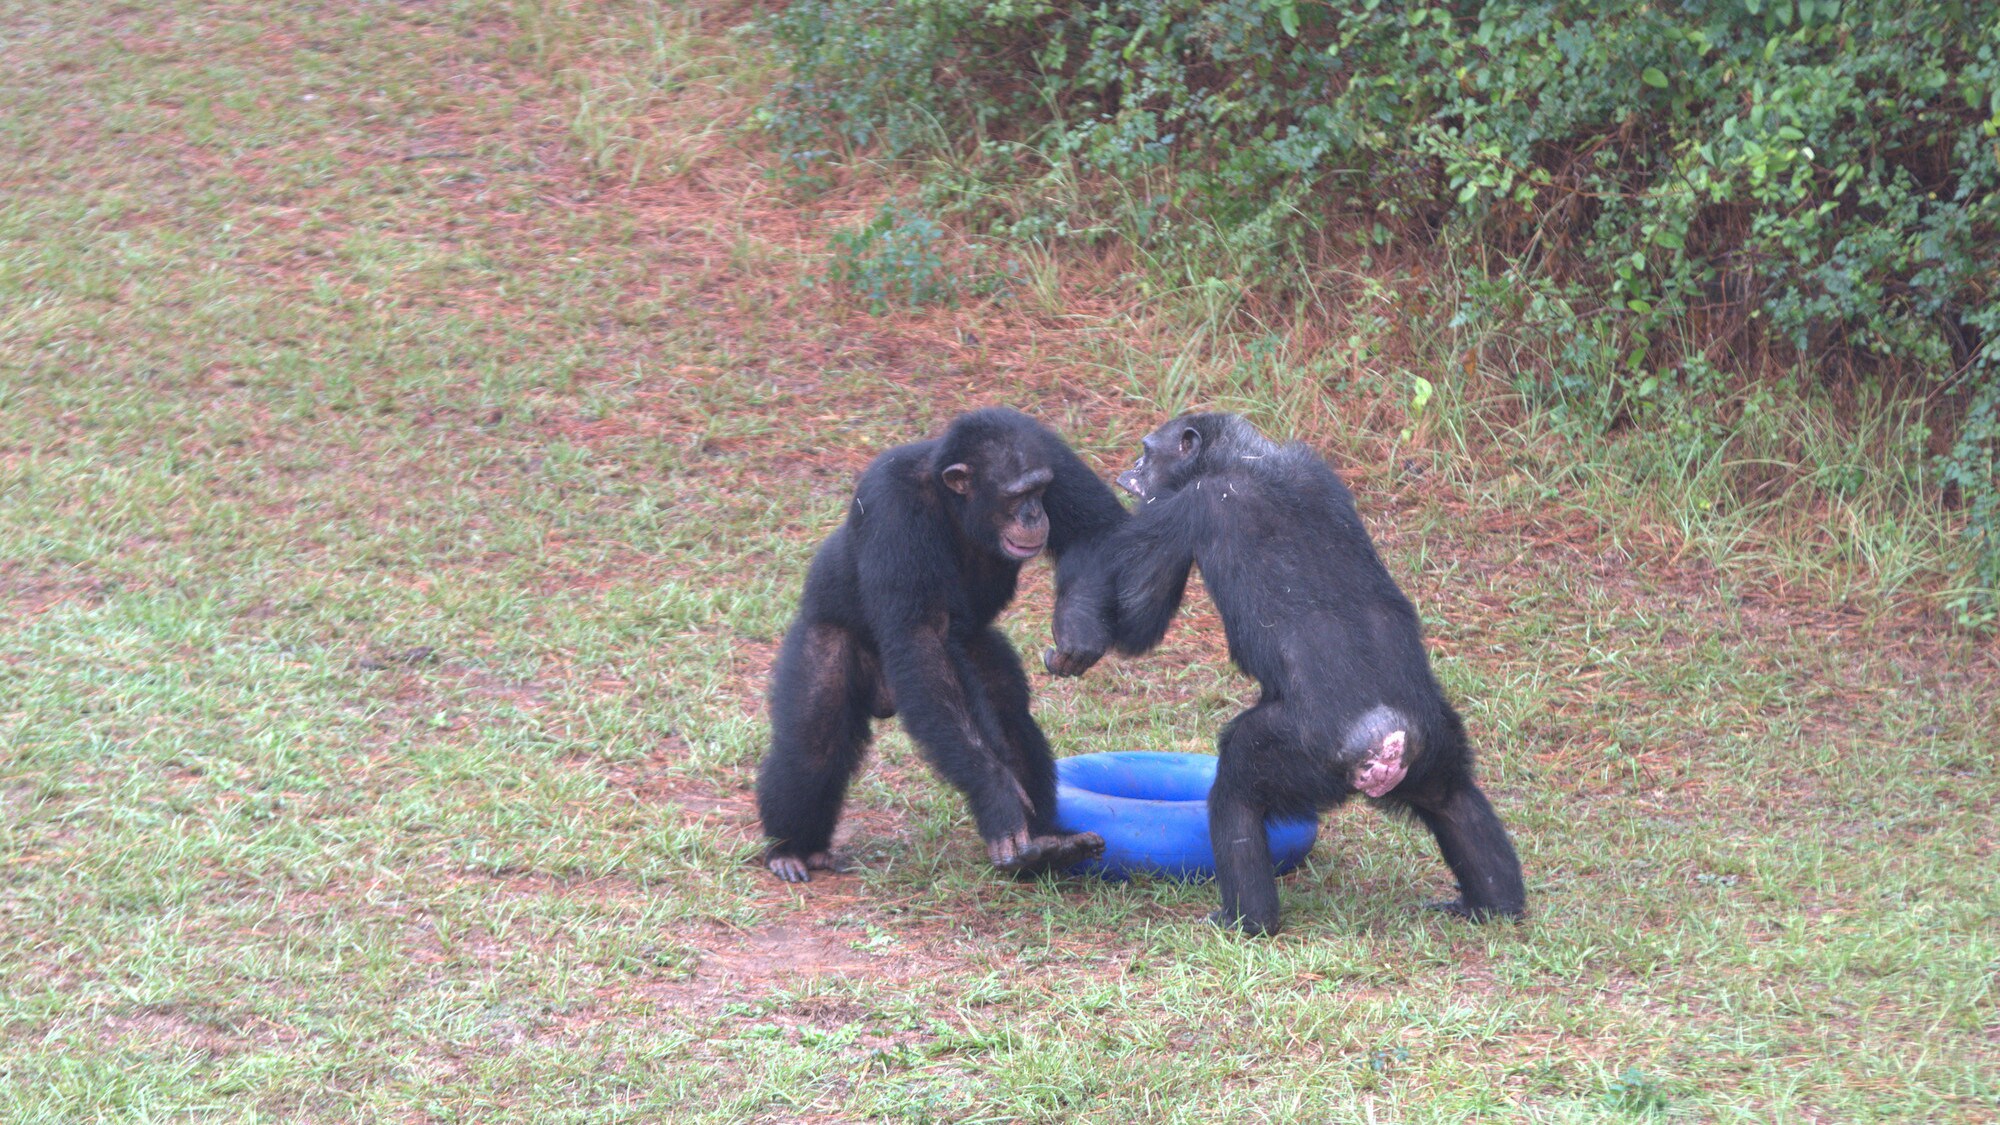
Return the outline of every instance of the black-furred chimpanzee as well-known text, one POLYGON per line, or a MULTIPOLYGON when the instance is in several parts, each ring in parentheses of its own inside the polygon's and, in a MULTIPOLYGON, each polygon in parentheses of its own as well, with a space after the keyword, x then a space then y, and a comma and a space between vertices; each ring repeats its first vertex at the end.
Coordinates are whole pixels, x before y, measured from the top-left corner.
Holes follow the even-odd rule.
POLYGON ((1046 550, 1057 559, 1057 616, 1077 616, 1073 606, 1087 606, 1087 616, 1061 626, 1069 648, 1094 659, 1110 641, 1109 618, 1101 612, 1112 573, 1093 556, 1128 515, 1113 493, 1053 432, 1019 412, 993 407, 957 417, 941 438, 899 446, 879 455, 862 474, 844 523, 822 544, 810 567, 801 604, 776 661, 770 694, 772 743, 758 778, 757 795, 772 873, 789 882, 809 881, 811 869, 829 867, 828 848, 849 782, 871 738, 871 720, 897 715, 939 774, 966 794, 992 864, 1018 874, 1063 867, 1100 854, 1104 842, 1093 833, 1059 834, 1053 828, 1057 784, 1051 750, 1029 711, 1029 686, 1014 649, 991 623, 1013 597, 1021 564, 1046 550))
MULTIPOLYGON (((1381 563, 1345 485, 1326 463, 1301 443, 1275 444, 1234 414, 1193 414, 1174 419, 1143 440, 1142 456, 1117 482, 1142 502, 1099 559, 1115 571, 1115 648, 1124 653, 1146 652, 1161 641, 1183 596, 1191 565, 1196 565, 1224 623, 1230 656, 1261 685, 1260 702, 1228 723, 1219 737, 1218 775, 1208 800, 1222 905, 1215 920, 1257 935, 1276 932, 1281 915, 1264 828, 1265 817, 1310 816, 1359 792, 1415 814, 1434 834, 1461 894, 1439 908, 1477 920, 1522 914, 1526 896, 1512 841, 1473 777, 1472 754, 1462 724, 1433 677, 1415 609, 1381 563)), ((1093 629, 1073 645, 1063 629, 1090 616, 1074 606, 1057 621, 1057 648, 1044 656, 1050 671, 1074 675, 1088 668, 1104 647, 1093 629)))

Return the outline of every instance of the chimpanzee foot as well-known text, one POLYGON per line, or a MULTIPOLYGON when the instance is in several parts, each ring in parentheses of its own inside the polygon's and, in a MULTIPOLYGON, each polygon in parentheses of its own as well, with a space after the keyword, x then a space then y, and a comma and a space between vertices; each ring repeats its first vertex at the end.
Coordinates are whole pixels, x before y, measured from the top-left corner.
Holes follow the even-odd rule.
POLYGON ((1232 918, 1225 916, 1225 912, 1219 909, 1207 916, 1207 920, 1217 927, 1237 932, 1250 937, 1268 937, 1277 933, 1279 927, 1275 924, 1266 926, 1246 916, 1232 918))
POLYGON ((833 866, 829 853, 821 851, 805 857, 774 855, 767 858, 767 866, 772 873, 783 881, 794 883, 805 883, 811 880, 811 870, 832 870, 833 866))
POLYGON ((1475 923, 1483 923, 1495 920, 1519 921, 1523 916, 1525 910, 1469 906, 1461 898, 1452 900, 1427 903, 1426 908, 1462 918, 1475 923))
POLYGON ((1074 865, 1098 858, 1104 853, 1105 841, 1094 831, 1070 834, 1038 836, 1030 838, 1027 848, 1017 853, 1011 863, 996 863, 997 867, 1019 879, 1027 879, 1051 872, 1061 871, 1074 865))

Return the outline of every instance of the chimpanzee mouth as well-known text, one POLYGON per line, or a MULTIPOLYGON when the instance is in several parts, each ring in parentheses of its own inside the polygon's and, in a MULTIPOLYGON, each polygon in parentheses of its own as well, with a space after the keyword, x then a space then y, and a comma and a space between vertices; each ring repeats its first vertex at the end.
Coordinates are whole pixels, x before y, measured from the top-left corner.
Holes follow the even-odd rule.
POLYGON ((1001 537, 1003 549, 1011 556, 1020 560, 1025 560, 1033 558, 1043 550, 1044 542, 1035 542, 1031 544, 1023 544, 1003 534, 1001 537))
POLYGON ((1115 482, 1118 486, 1139 499, 1147 499, 1146 494, 1136 471, 1128 471, 1119 475, 1115 482))

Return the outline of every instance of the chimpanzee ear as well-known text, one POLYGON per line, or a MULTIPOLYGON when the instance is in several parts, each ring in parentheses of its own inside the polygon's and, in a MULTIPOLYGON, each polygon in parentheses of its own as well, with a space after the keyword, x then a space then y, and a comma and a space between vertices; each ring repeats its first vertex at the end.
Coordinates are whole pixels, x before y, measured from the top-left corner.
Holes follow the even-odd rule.
POLYGON ((956 463, 942 470, 941 477, 945 486, 962 496, 970 493, 972 481, 972 472, 965 463, 956 463))
POLYGON ((1199 451, 1201 443, 1201 433, 1195 428, 1190 426, 1183 429, 1179 442, 1179 452, 1182 457, 1190 456, 1199 451))

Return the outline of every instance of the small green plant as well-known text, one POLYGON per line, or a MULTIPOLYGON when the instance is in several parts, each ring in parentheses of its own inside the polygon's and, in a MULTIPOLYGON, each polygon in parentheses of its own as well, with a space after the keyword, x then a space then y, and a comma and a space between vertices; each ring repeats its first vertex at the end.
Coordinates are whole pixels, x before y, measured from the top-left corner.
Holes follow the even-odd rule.
POLYGON ((1370 1052, 1367 1059, 1368 1068, 1375 1073, 1386 1073, 1409 1062, 1411 1057, 1408 1049, 1400 1045, 1393 1045, 1376 1048, 1370 1052))
POLYGON ((1435 392, 1434 384, 1429 380, 1421 376, 1413 376, 1413 388, 1408 410, 1409 424, 1401 432, 1401 440, 1408 441, 1413 437, 1435 392))
POLYGON ((1604 1100, 1607 1107, 1631 1113, 1657 1113, 1665 1110, 1671 1102, 1658 1080, 1647 1075, 1636 1067, 1627 1067, 1607 1087, 1604 1100))
POLYGON ((956 303, 960 287, 937 248, 946 231, 936 220, 892 200, 885 202, 871 221, 859 230, 836 232, 831 238, 834 256, 822 280, 830 286, 845 289, 866 302, 877 316, 896 304, 911 308, 940 303, 956 303))

